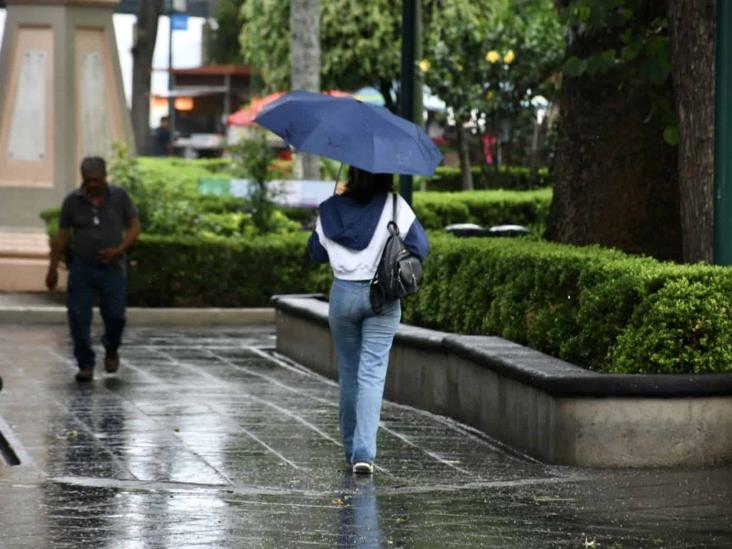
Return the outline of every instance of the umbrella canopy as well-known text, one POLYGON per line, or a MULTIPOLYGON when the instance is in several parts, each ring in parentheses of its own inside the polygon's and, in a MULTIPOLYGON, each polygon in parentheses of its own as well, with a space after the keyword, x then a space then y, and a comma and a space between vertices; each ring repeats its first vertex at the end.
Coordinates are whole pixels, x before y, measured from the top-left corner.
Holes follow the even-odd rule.
POLYGON ((282 97, 264 108, 256 118, 256 122, 278 135, 297 150, 330 158, 375 173, 390 173, 420 175, 432 175, 442 159, 441 153, 423 130, 414 124, 393 114, 383 107, 364 103, 349 97, 330 97, 322 94, 296 90, 282 97))
MULTIPOLYGON (((276 92, 265 96, 253 98, 248 106, 237 111, 228 116, 227 121, 229 126, 253 126, 257 115, 261 112, 263 108, 272 103, 287 93, 285 92, 276 92)), ((334 97, 348 97, 352 94, 338 90, 331 90, 324 93, 334 97)))
POLYGON ((254 125, 255 118, 265 106, 275 101, 284 95, 285 92, 276 92, 263 97, 259 97, 253 98, 248 106, 235 112, 228 116, 227 121, 229 125, 236 126, 243 126, 254 125))

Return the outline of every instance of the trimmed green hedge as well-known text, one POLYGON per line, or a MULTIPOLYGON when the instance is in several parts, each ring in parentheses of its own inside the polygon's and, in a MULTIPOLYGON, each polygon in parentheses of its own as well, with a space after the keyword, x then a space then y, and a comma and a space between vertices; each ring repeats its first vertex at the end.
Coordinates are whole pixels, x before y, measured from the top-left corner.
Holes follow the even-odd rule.
MULTIPOLYGON (((497 170, 488 166, 484 168, 473 166, 471 170, 475 190, 496 189, 519 190, 529 190, 551 186, 552 182, 547 168, 541 168, 535 171, 525 167, 507 166, 501 166, 497 170)), ((423 183, 428 191, 461 191, 460 167, 440 166, 436 169, 434 177, 428 178, 419 178, 416 189, 423 183)))
POLYGON ((172 306, 203 306, 238 307, 269 306, 271 295, 282 293, 327 292, 332 276, 327 265, 310 263, 306 255, 307 233, 296 233, 287 235, 265 236, 243 240, 176 238, 143 234, 128 255, 128 291, 130 305, 159 307, 172 306))
POLYGON ((198 179, 228 178, 232 176, 230 161, 222 158, 206 159, 186 159, 175 157, 138 157, 137 161, 143 182, 161 191, 170 189, 177 193, 198 195, 197 187, 198 179))
MULTIPOLYGON (((593 370, 622 373, 694 373, 732 371, 732 270, 702 265, 681 266, 594 247, 581 248, 520 239, 461 239, 442 234, 431 234, 432 250, 425 266, 423 290, 404 302, 404 320, 409 323, 455 333, 498 335, 593 370)), ((180 239, 152 236, 142 237, 129 256, 129 303, 141 306, 266 306, 272 294, 327 292, 332 278, 328 265, 310 263, 305 256, 307 233, 257 238, 246 241, 180 239)))
MULTIPOLYGON (((524 225, 532 228, 535 234, 542 234, 549 212, 552 196, 552 189, 547 188, 531 191, 510 191, 500 190, 451 193, 431 192, 413 193, 413 208, 425 229, 440 230, 453 223, 475 223, 488 227, 507 223, 524 225)), ((191 199, 191 217, 195 212, 214 213, 232 213, 242 210, 242 200, 237 198, 211 195, 198 195, 191 199)), ((301 223, 315 218, 316 212, 312 210, 289 208, 280 208, 287 217, 301 223)), ((43 211, 40 215, 48 223, 54 223, 61 209, 56 207, 43 211)), ((171 221, 180 217, 171 215, 171 221)))
POLYGON ((581 248, 520 239, 461 239, 441 235, 432 237, 433 249, 426 263, 423 290, 405 302, 405 322, 451 332, 474 334, 495 334, 582 366, 599 371, 625 373, 691 373, 732 371, 732 270, 701 265, 685 266, 625 255, 621 252, 593 247, 581 248))
POLYGON ((413 203, 415 212, 425 228, 439 230, 452 223, 475 223, 488 227, 501 224, 519 224, 535 228, 538 233, 542 232, 548 216, 552 198, 552 189, 546 188, 532 191, 516 191, 496 190, 449 193, 433 192, 413 193, 413 203))

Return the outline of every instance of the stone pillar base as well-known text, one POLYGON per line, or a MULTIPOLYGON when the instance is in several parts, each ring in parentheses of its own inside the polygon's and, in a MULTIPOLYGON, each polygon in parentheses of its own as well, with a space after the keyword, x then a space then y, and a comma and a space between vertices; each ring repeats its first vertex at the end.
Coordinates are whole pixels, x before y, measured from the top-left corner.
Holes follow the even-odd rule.
MULTIPOLYGON (((43 232, 14 232, 10 230, 0 230, 0 292, 36 292, 46 291, 45 284, 45 278, 48 266, 50 249, 47 234, 43 232)), ((59 269, 59 289, 66 288, 67 275, 65 269, 59 269)))

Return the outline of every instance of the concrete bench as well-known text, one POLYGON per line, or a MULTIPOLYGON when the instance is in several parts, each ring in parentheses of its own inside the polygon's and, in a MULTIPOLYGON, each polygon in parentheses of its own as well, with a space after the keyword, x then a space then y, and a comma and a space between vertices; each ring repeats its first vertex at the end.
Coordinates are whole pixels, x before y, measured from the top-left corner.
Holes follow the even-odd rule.
MULTIPOLYGON (((732 462, 732 374, 680 375, 614 375, 592 372, 498 337, 458 335, 403 325, 397 331, 391 355, 385 393, 387 399, 453 418, 474 427, 511 448, 547 463, 599 467, 699 466, 732 462)), ((277 347, 279 352, 328 377, 337 378, 337 364, 327 322, 328 303, 314 295, 275 296, 277 347)))

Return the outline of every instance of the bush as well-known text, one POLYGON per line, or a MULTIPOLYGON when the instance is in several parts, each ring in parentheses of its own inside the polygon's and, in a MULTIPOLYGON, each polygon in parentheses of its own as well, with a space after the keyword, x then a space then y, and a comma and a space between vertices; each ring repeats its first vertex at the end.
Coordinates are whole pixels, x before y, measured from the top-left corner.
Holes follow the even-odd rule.
POLYGON ((204 306, 237 307, 269 306, 272 294, 327 291, 332 276, 327 265, 311 263, 306 256, 307 233, 297 233, 292 235, 262 236, 244 240, 177 238, 143 235, 130 252, 128 259, 128 288, 130 305, 139 306, 204 306))
POLYGON ((593 247, 581 248, 521 239, 459 239, 445 234, 432 237, 433 250, 426 261, 423 288, 416 296, 405 301, 404 318, 407 322, 450 332, 497 335, 534 348, 581 366, 600 371, 632 373, 688 373, 732 371, 732 274, 726 269, 701 265, 685 266, 625 255, 621 252, 593 247))
POLYGON ((620 335, 613 351, 611 371, 622 372, 630 369, 641 372, 647 372, 649 365, 653 365, 653 372, 673 374, 712 372, 732 369, 732 341, 730 337, 732 330, 731 307, 729 297, 730 283, 727 276, 712 283, 698 281, 692 282, 686 279, 673 280, 644 302, 633 315, 628 329, 620 335), (720 288, 726 288, 726 295, 720 292, 720 288))
MULTIPOLYGON (((193 160, 172 157, 166 158, 131 158, 123 144, 116 144, 110 171, 111 180, 127 189, 138 207, 144 233, 174 236, 185 236, 247 238, 263 233, 285 233, 299 230, 301 224, 290 220, 280 212, 273 212, 270 204, 264 196, 256 195, 259 200, 247 200, 232 196, 201 195, 197 188, 199 179, 205 178, 228 177, 238 174, 241 169, 230 160, 215 159, 193 160)), ((267 146, 265 155, 242 150, 243 157, 252 157, 254 161, 263 160, 266 172, 270 154, 267 146)), ((244 162, 241 154, 238 162, 244 162)))
MULTIPOLYGON (((475 190, 496 189, 519 190, 531 190, 551 186, 551 179, 547 168, 541 168, 535 171, 525 167, 500 166, 496 169, 488 166, 481 167, 473 166, 471 170, 475 190)), ((432 178, 419 178, 414 188, 419 188, 423 182, 426 191, 461 191, 460 167, 439 166, 432 178)))
POLYGON ((228 178, 233 177, 233 171, 231 167, 231 162, 227 159, 186 159, 175 157, 141 157, 136 159, 140 176, 146 187, 155 192, 166 192, 170 191, 189 196, 198 195, 197 187, 199 179, 205 179, 228 178))
MULTIPOLYGON (((596 371, 623 373, 695 373, 732 371, 732 275, 728 269, 701 265, 675 265, 598 247, 575 247, 524 239, 456 238, 444 233, 431 233, 432 250, 426 262, 422 291, 405 301, 403 319, 408 323, 455 333, 497 335, 596 371)), ((272 294, 326 292, 332 277, 328 265, 311 263, 306 257, 307 232, 252 237, 244 239, 172 237, 143 235, 129 254, 129 303, 140 306, 266 306, 272 294)), ((43 215, 53 223, 52 211, 43 215)))
POLYGON ((273 153, 267 141, 265 131, 261 130, 256 132, 252 138, 243 140, 236 144, 228 147, 227 151, 231 156, 232 162, 235 169, 235 175, 242 178, 248 178, 254 182, 254 189, 249 196, 249 201, 252 208, 252 219, 259 232, 264 233, 273 230, 272 214, 274 210, 274 206, 267 188, 267 182, 270 178, 270 167, 273 160, 273 153))
POLYGON ((425 228, 439 230, 452 223, 475 223, 487 227, 503 224, 518 224, 532 227, 537 234, 543 233, 552 198, 552 189, 541 189, 532 191, 510 191, 500 190, 451 193, 423 192, 413 194, 414 211, 425 228))

